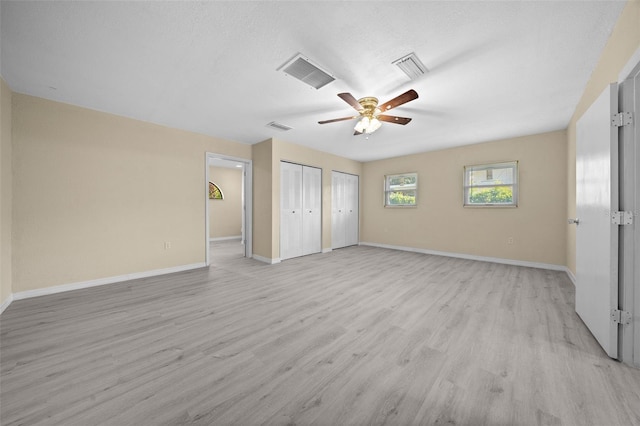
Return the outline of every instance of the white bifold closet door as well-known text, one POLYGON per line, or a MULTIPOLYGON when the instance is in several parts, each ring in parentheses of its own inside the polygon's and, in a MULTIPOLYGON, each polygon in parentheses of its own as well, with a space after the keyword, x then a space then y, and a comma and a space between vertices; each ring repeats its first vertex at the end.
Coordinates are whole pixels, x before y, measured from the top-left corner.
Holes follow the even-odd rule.
POLYGON ((332 248, 337 248, 359 244, 359 202, 359 176, 333 171, 332 174, 332 248))
POLYGON ((285 259, 321 252, 321 170, 317 168, 304 166, 286 162, 281 162, 281 193, 280 226, 280 259, 285 259))

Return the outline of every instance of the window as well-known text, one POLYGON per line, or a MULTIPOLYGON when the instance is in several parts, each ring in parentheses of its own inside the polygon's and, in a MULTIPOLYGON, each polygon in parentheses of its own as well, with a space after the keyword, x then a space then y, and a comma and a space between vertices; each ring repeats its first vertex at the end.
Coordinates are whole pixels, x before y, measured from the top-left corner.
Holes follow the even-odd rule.
POLYGON ((464 171, 464 206, 516 207, 518 196, 518 161, 510 162, 471 166, 465 166, 464 171))
POLYGON ((385 207, 411 207, 417 205, 417 190, 418 178, 417 173, 403 173, 405 174, 387 175, 385 177, 385 188, 384 192, 385 196, 385 207))

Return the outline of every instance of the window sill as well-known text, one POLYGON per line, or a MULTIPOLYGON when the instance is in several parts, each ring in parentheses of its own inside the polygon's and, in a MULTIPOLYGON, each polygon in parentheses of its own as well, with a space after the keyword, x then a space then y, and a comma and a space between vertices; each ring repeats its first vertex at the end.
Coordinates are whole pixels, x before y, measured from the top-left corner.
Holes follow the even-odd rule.
POLYGON ((478 208, 508 208, 513 209, 519 207, 516 205, 503 205, 483 204, 484 205, 479 204, 477 205, 463 205, 464 208, 473 208, 471 209, 478 208))

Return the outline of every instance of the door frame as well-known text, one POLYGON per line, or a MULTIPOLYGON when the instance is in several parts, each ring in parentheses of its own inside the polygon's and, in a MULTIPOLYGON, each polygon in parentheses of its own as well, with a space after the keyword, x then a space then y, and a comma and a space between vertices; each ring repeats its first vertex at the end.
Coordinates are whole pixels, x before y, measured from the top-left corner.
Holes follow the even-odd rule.
POLYGON ((210 267, 210 247, 209 243, 210 223, 209 184, 210 180, 209 165, 210 160, 217 159, 236 162, 242 164, 242 240, 244 244, 244 256, 248 258, 253 257, 252 244, 252 218, 253 214, 252 197, 253 190, 252 173, 252 160, 248 159, 210 152, 205 152, 205 214, 205 264, 210 267))
POLYGON ((631 324, 624 324, 619 327, 619 359, 624 363, 640 367, 640 233, 636 230, 640 223, 640 198, 636 195, 640 187, 640 149, 638 145, 640 141, 640 127, 637 120, 640 113, 640 106, 633 101, 640 98, 640 86, 628 81, 634 78, 640 71, 640 47, 631 57, 619 75, 619 111, 631 111, 633 115, 633 124, 621 128, 619 139, 621 152, 625 152, 624 159, 621 155, 620 194, 620 210, 633 211, 634 225, 620 227, 620 269, 619 305, 621 310, 629 312, 632 318, 631 324))

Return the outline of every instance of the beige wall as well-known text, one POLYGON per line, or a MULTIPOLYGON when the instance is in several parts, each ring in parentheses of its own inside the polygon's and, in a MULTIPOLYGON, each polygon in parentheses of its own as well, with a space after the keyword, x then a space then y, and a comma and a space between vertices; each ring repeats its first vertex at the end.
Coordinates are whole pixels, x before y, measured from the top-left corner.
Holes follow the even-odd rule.
MULTIPOLYGON (((625 7, 600 57, 599 61, 590 78, 568 126, 567 133, 567 188, 568 203, 566 217, 571 218, 576 217, 576 181, 575 177, 576 145, 576 124, 578 120, 609 83, 618 82, 618 75, 634 53, 640 46, 640 0, 630 0, 625 7)), ((575 274, 576 258, 576 243, 575 226, 569 226, 567 230, 567 252, 566 256, 568 268, 575 274)))
POLYGON ((371 162, 364 165, 363 216, 361 241, 453 253, 559 265, 565 265, 566 185, 566 132, 560 131, 504 140, 371 162), (518 208, 463 208, 463 166, 519 160, 520 195, 518 208), (383 182, 385 174, 418 172, 418 207, 402 209, 383 208, 383 182), (506 243, 511 236, 514 244, 506 243))
POLYGON ((217 185, 223 193, 225 199, 219 200, 211 199, 208 201, 209 205, 209 238, 215 238, 234 237, 242 235, 242 169, 234 169, 222 167, 209 167, 209 180, 217 185))
POLYGON ((279 259, 280 209, 280 161, 286 161, 316 167, 322 169, 322 248, 327 249, 331 247, 331 171, 334 170, 358 175, 362 175, 362 163, 316 150, 275 139, 271 139, 254 146, 253 156, 254 176, 254 253, 269 259, 279 259), (262 244, 258 247, 258 235, 262 244), (266 244, 265 237, 271 242, 266 244))
POLYGON ((272 259, 272 232, 273 226, 272 175, 272 158, 273 144, 270 139, 252 146, 253 165, 253 222, 252 226, 253 236, 253 254, 266 259, 272 259))
POLYGON ((205 209, 206 195, 205 160, 206 152, 214 152, 247 159, 251 158, 251 146, 169 128, 64 104, 13 93, 14 197, 13 293, 59 285, 205 262, 205 209), (171 249, 165 250, 164 241, 171 241, 171 249))
POLYGON ((0 305, 8 299, 12 292, 12 181, 12 92, 0 76, 0 305))

